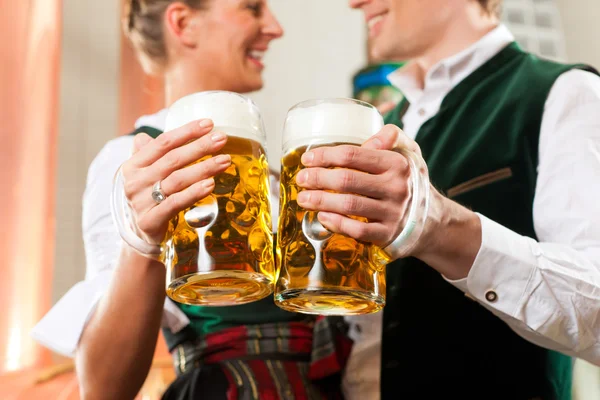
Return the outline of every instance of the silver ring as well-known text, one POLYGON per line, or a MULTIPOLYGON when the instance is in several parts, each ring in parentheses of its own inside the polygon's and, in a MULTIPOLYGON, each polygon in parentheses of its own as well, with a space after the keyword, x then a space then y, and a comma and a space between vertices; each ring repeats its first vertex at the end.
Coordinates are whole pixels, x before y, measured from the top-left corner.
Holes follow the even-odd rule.
POLYGON ((164 201, 167 197, 165 193, 163 191, 161 187, 161 181, 157 181, 153 186, 151 196, 152 194, 152 199, 158 204, 159 204, 164 201))

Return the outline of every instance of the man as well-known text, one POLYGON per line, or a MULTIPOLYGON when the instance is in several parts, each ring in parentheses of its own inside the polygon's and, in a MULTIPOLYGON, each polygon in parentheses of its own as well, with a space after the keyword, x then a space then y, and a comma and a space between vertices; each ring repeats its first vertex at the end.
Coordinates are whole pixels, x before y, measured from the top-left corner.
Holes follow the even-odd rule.
POLYGON ((389 125, 361 148, 342 146, 331 149, 316 149, 302 156, 306 168, 296 179, 306 189, 297 196, 300 206, 319 211, 319 219, 328 229, 385 247, 402 231, 407 200, 407 161, 398 153, 384 150, 400 145, 422 153, 432 181, 429 216, 416 246, 394 255, 398 259, 387 267, 387 303, 383 313, 352 318, 355 346, 345 377, 345 391, 348 399, 439 399, 443 398, 523 400, 570 399, 573 355, 600 365, 600 112, 600 78, 591 67, 545 62, 523 51, 499 20, 500 0, 350 0, 351 7, 363 10, 369 27, 373 55, 380 59, 413 59, 389 78, 407 97, 387 117, 387 122, 403 129, 404 133, 389 125), (370 217, 368 224, 349 219, 348 215, 370 217))

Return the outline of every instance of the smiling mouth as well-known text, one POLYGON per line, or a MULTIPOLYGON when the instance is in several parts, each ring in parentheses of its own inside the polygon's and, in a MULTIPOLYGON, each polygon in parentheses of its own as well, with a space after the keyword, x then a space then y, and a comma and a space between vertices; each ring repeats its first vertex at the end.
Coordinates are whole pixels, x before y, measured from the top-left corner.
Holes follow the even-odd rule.
POLYGON ((380 14, 370 18, 367 22, 367 24, 369 31, 373 34, 374 34, 376 30, 380 27, 381 23, 386 15, 387 15, 387 12, 380 14))
POLYGON ((264 67, 263 60, 265 53, 265 51, 255 50, 251 50, 247 53, 247 57, 254 63, 260 67, 264 67))
POLYGON ((381 14, 371 18, 368 22, 368 27, 371 28, 383 19, 385 14, 381 14))

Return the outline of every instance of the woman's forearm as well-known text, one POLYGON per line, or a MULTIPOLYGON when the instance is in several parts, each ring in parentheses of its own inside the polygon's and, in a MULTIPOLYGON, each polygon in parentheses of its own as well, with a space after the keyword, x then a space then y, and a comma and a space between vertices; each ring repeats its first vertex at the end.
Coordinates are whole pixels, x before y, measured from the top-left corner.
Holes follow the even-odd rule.
POLYGON ((160 262, 147 259, 128 248, 123 248, 114 277, 108 291, 100 301, 96 310, 86 326, 79 343, 76 356, 77 372, 84 400, 109 399, 133 399, 144 383, 151 365, 160 327, 165 296, 165 268, 160 262))

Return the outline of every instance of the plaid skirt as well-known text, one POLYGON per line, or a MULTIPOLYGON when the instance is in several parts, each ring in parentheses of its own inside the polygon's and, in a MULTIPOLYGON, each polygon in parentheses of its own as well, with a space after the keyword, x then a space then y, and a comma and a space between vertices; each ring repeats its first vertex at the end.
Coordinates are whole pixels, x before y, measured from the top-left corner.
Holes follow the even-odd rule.
POLYGON ((302 322, 249 325, 227 329, 177 346, 172 352, 178 377, 163 395, 162 400, 190 400, 194 399, 221 400, 300 400, 343 399, 341 388, 341 375, 351 350, 351 341, 347 338, 342 319, 319 317, 302 322))

